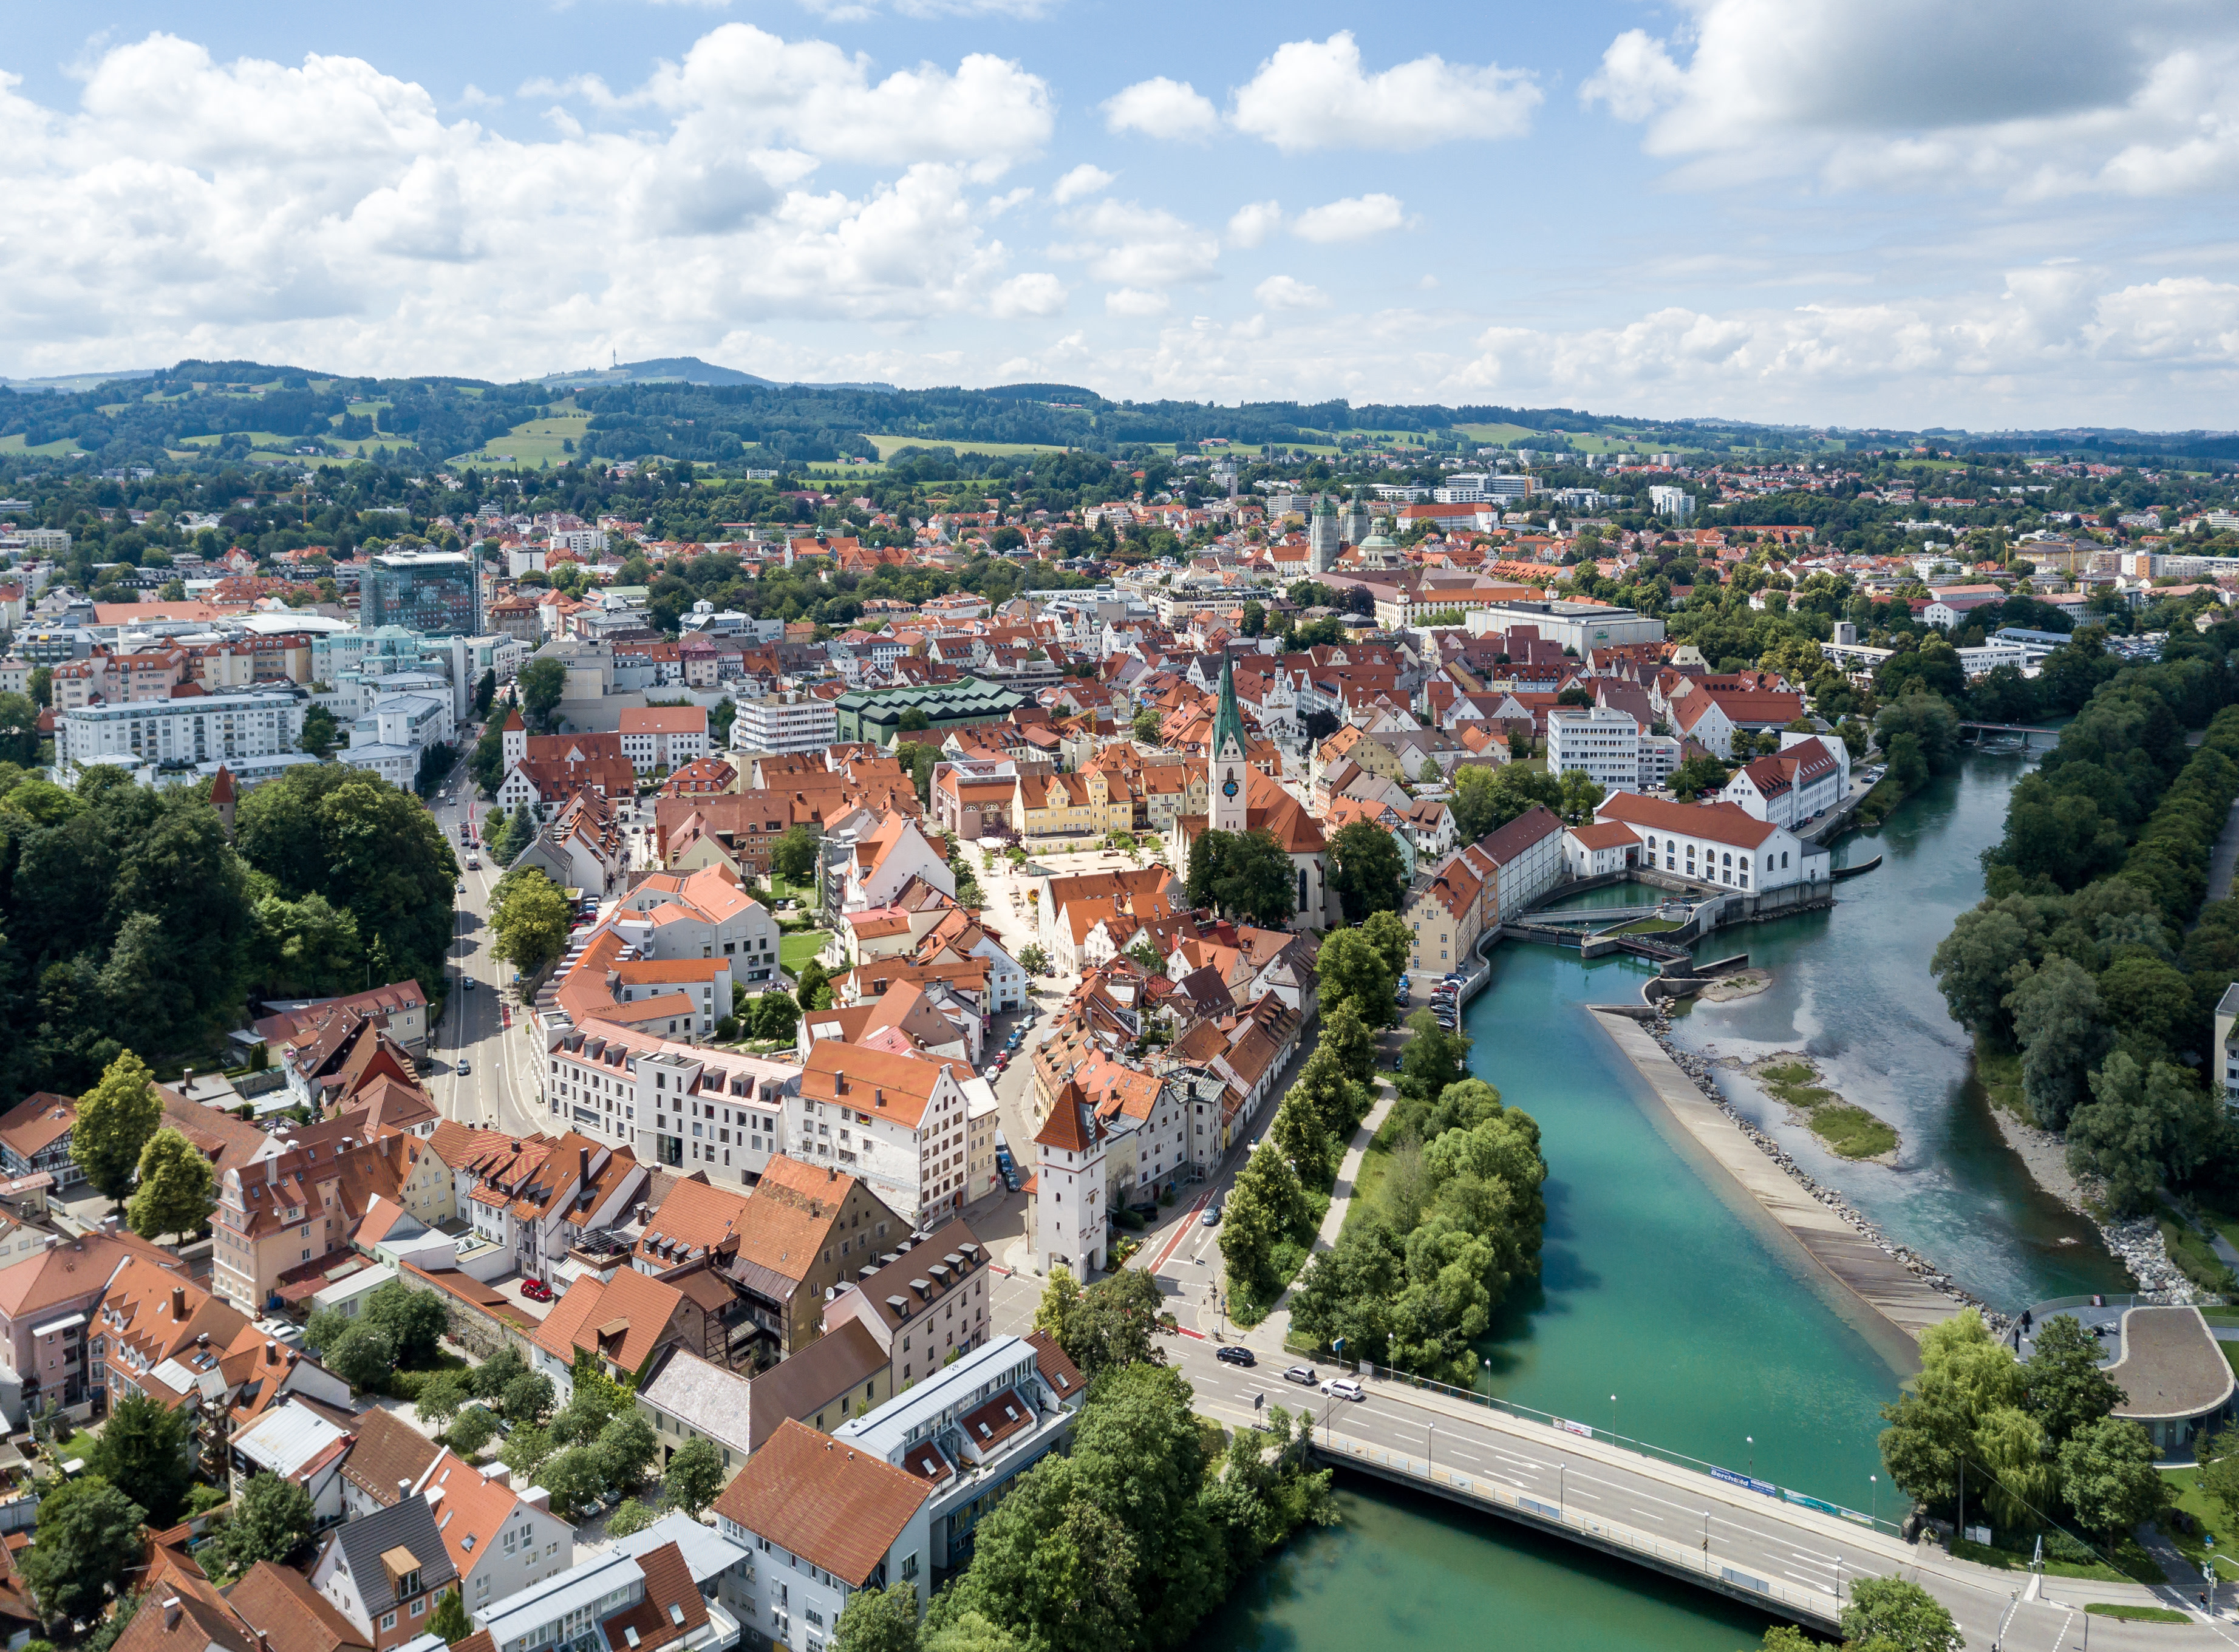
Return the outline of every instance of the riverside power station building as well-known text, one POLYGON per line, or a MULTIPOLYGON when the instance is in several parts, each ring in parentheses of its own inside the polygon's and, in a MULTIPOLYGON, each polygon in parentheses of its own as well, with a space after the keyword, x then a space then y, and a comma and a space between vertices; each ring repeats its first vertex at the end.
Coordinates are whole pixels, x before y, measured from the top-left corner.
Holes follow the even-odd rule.
POLYGON ((841 695, 835 703, 837 719, 836 740, 840 742, 863 741, 890 747, 901 732, 900 719, 909 710, 921 711, 927 720, 927 743, 938 745, 950 730, 1008 720, 1013 712, 1032 703, 1026 694, 974 678, 953 684, 874 691, 854 691, 841 695))

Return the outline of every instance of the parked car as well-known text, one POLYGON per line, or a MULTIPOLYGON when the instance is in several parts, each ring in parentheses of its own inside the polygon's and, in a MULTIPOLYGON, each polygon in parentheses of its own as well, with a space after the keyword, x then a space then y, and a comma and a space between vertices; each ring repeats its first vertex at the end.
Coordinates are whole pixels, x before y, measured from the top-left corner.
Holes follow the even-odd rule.
POLYGON ((1014 1170, 1007 1170, 1003 1172, 1002 1178, 1008 1191, 1015 1192, 1020 1190, 1023 1183, 1014 1170))
POLYGON ((1216 1358, 1221 1363, 1247 1367, 1256 1366, 1256 1357, 1251 1350, 1240 1345, 1225 1344, 1217 1349, 1216 1358))
POLYGON ((1316 1387, 1319 1381, 1316 1369, 1307 1365, 1292 1365, 1282 1373, 1284 1380, 1304 1386, 1316 1387))
POLYGON ((1321 1382, 1319 1386, 1319 1392, 1331 1397, 1358 1402, 1365 1400, 1365 1391, 1359 1383, 1351 1378, 1333 1377, 1321 1382))
POLYGON ((541 1303, 555 1300, 555 1294, 549 1286, 540 1280, 533 1277, 523 1280, 521 1286, 521 1294, 527 1299, 541 1303))
POLYGON ((1158 1217, 1160 1208, 1156 1200, 1130 1203, 1127 1209, 1147 1220, 1154 1220, 1158 1217))

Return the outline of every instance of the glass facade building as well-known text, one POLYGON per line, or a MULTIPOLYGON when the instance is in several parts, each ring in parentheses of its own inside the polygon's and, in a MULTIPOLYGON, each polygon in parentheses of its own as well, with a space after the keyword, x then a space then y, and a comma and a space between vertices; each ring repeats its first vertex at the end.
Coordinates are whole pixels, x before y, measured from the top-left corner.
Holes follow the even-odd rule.
POLYGON ((422 636, 480 635, 479 569, 468 554, 413 551, 375 555, 362 581, 359 629, 370 633, 386 626, 402 627, 422 636))

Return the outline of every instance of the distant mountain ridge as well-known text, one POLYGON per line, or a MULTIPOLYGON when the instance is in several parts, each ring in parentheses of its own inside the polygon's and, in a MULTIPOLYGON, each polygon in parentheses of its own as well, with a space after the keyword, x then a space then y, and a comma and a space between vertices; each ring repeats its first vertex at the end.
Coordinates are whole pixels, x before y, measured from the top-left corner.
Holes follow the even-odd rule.
POLYGON ((777 381, 744 371, 710 363, 699 357, 688 355, 646 360, 601 369, 592 368, 547 375, 537 381, 548 386, 581 387, 628 383, 681 383, 712 386, 748 385, 771 388, 801 388, 859 390, 893 394, 897 387, 886 383, 777 381))

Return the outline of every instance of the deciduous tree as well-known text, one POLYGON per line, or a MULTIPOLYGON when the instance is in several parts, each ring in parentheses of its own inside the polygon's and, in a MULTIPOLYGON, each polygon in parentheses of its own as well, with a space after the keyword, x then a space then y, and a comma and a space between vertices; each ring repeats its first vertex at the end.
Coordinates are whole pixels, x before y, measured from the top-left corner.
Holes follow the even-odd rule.
POLYGON ((1405 892, 1405 866, 1399 847, 1387 831, 1368 821, 1356 821, 1339 829, 1329 841, 1329 886, 1338 892, 1346 923, 1360 924, 1372 912, 1396 911, 1405 892))
POLYGON ((1857 1579, 1839 1621, 1845 1642, 1857 1646, 1861 1652, 1956 1652, 1966 1643, 1946 1609, 1923 1588, 1899 1576, 1857 1579))
POLYGON ((720 1450, 708 1439, 696 1436, 674 1453, 664 1473, 662 1486, 666 1502, 695 1518, 721 1491, 727 1477, 720 1450))
POLYGON ((55 1485, 42 1496, 36 1540, 17 1562, 42 1612, 53 1618, 87 1619, 97 1616, 111 1592, 120 1589, 129 1569, 142 1563, 144 1551, 139 1528, 147 1512, 100 1475, 90 1473, 55 1485))
POLYGON ((564 894, 541 869, 525 864, 508 872, 500 881, 491 914, 493 938, 489 954, 499 962, 510 962, 523 976, 534 976, 556 959, 565 948, 572 914, 564 894))
POLYGON ((216 1541, 229 1570, 238 1576, 262 1560, 280 1565, 309 1540, 315 1523, 314 1509, 306 1488, 291 1478, 260 1471, 238 1487, 231 1515, 216 1541))
POLYGON ((147 1518, 160 1529, 171 1525, 194 1480, 187 1415, 136 1392, 128 1394, 117 1403, 87 1460, 87 1466, 147 1511, 147 1518))
POLYGON ((2103 1004, 2090 973, 2066 957, 2051 957, 2037 968, 2020 965, 2014 972, 2016 985, 2006 999, 2022 1051, 2023 1092, 2038 1125, 2059 1131, 2087 1094, 2087 1075, 2107 1043, 2103 1004))
POLYGON ((121 1205, 132 1188, 143 1151, 159 1126, 163 1113, 149 1067, 128 1049, 113 1059, 96 1086, 79 1098, 70 1147, 72 1158, 98 1191, 121 1205))
POLYGON ((920 1642, 918 1596, 914 1584, 898 1582, 887 1589, 861 1589, 851 1594, 838 1620, 833 1644, 835 1652, 920 1652, 920 1642))
POLYGON ((134 1231, 152 1241, 167 1233, 186 1237, 200 1231, 214 1208, 214 1173, 209 1159, 179 1131, 164 1127, 149 1138, 138 1164, 138 1184, 128 1204, 128 1220, 134 1231))
POLYGON ((2132 1421, 2108 1416, 2081 1429, 2060 1449, 2059 1463, 2063 1494, 2083 1527, 2110 1542, 2136 1525, 2158 1516, 2167 1504, 2169 1491, 2159 1473, 2155 1447, 2143 1428, 2132 1421))

